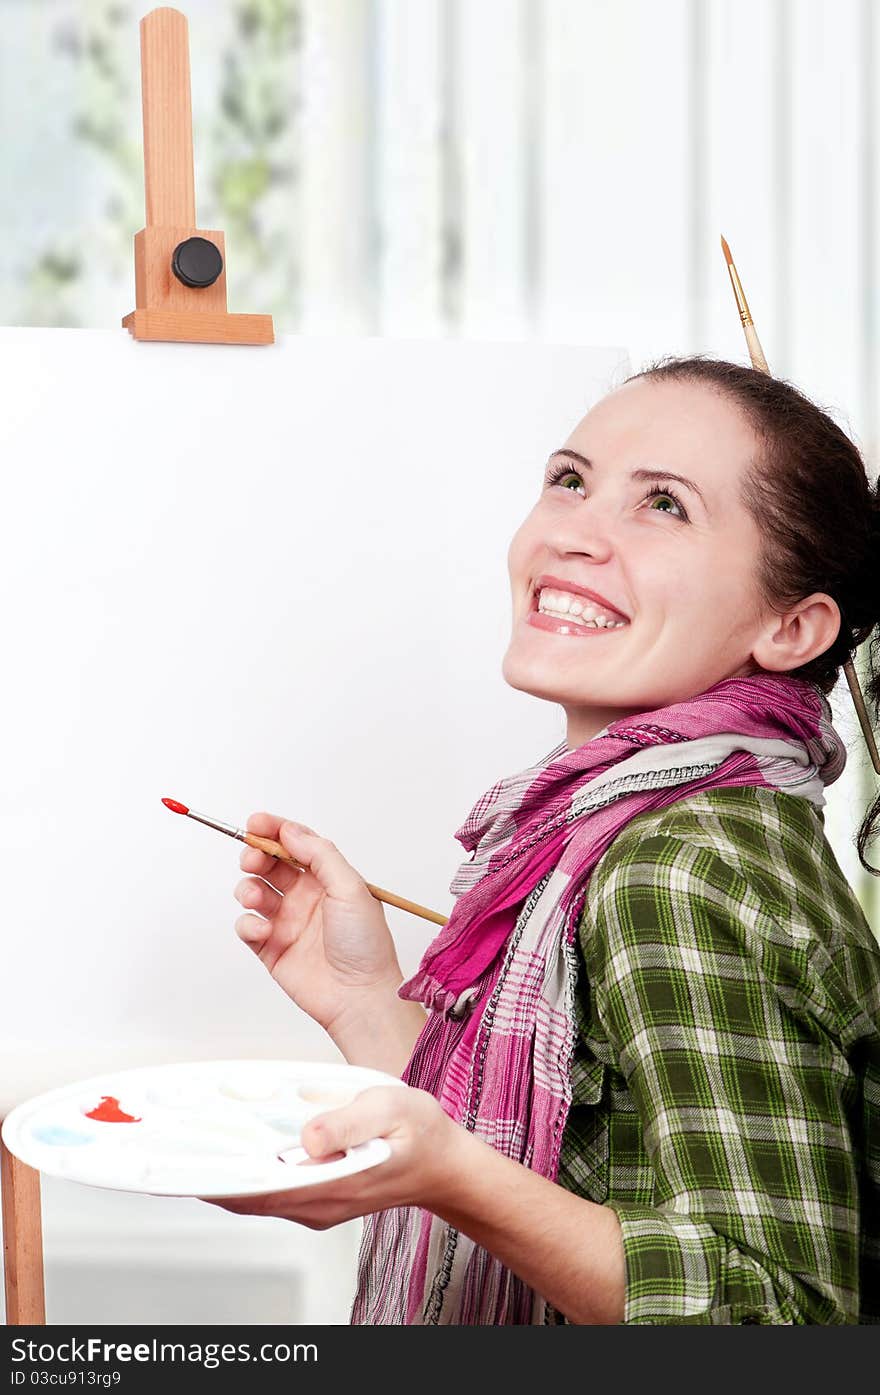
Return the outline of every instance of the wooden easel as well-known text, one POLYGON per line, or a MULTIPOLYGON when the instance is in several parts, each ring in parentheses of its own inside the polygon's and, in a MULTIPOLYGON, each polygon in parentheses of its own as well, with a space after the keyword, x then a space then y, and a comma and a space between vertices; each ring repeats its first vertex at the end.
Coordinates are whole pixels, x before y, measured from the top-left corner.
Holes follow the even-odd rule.
POLYGON ((45 1325, 45 1319, 40 1182, 40 1174, 11 1155, 0 1138, 0 1190, 2 1194, 2 1205, 6 1325, 45 1325))
MULTIPOLYGON (((121 321, 137 340, 238 344, 270 344, 275 341, 271 315, 227 313, 224 233, 202 230, 196 227, 194 188, 188 30, 186 16, 172 8, 160 8, 147 14, 140 23, 145 170, 146 226, 135 235, 136 309, 121 321)), ((45 1311, 40 1175, 9 1152, 0 1138, 0 1190, 2 1206, 6 1323, 10 1325, 45 1325, 45 1311)))
POLYGON ((239 344, 270 344, 275 341, 271 315, 228 314, 224 232, 196 228, 188 27, 186 17, 175 9, 164 7, 149 12, 140 22, 145 181, 146 226, 134 236, 136 308, 121 321, 138 340, 239 344))

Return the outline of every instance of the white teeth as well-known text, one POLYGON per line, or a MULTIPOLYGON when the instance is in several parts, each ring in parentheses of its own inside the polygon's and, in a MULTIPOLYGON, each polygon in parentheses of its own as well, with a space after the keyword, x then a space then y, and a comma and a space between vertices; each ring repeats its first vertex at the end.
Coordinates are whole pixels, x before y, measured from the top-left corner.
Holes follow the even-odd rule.
POLYGON ((538 609, 541 613, 564 619, 572 619, 588 628, 622 628, 628 623, 626 620, 614 621, 611 616, 593 603, 576 597, 569 593, 553 591, 545 588, 538 595, 538 609))
POLYGON ((578 618, 562 612, 551 610, 542 610, 541 613, 548 615, 552 618, 556 618, 569 620, 582 627, 597 628, 595 622, 585 622, 578 618))

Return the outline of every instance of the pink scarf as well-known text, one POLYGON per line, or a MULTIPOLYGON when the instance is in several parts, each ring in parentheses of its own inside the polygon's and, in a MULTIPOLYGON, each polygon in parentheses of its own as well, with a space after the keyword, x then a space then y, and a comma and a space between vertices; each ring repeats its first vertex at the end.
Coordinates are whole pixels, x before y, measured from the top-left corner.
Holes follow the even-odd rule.
MULTIPOLYGON (((817 686, 787 675, 762 674, 722 681, 691 700, 614 722, 583 746, 569 751, 564 742, 534 766, 497 783, 478 800, 456 837, 471 854, 449 887, 457 899, 449 920, 426 951, 417 974, 399 988, 400 997, 421 1001, 430 1011, 402 1079, 435 1095, 451 1117, 502 1153, 554 1181, 557 1177, 561 1142, 571 1101, 570 1066, 575 1039, 574 999, 577 971, 574 941, 592 869, 629 820, 711 788, 755 785, 779 789, 824 806, 824 787, 841 776, 846 750, 832 724, 830 706, 817 686)), ((358 1324, 525 1324, 548 1320, 545 1301, 491 1255, 430 1212, 414 1207, 389 1210, 366 1218, 352 1322, 358 1324)))

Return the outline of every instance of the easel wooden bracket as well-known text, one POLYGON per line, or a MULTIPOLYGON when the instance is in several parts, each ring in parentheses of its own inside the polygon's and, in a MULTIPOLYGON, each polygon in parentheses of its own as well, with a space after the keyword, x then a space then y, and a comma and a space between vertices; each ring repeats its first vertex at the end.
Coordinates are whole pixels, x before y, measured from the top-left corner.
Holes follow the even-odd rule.
POLYGON ((136 308, 121 321, 138 340, 241 344, 269 344, 274 342, 272 315, 228 314, 224 232, 196 228, 188 26, 185 15, 165 6, 148 13, 140 22, 145 181, 146 225, 134 237, 136 308))

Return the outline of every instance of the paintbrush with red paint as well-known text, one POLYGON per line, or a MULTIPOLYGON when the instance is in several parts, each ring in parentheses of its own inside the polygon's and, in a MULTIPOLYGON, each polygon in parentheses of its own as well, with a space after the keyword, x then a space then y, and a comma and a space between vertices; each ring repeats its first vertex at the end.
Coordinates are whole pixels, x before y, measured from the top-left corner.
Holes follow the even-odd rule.
MULTIPOLYGON (((286 850, 281 843, 198 813, 179 802, 168 798, 162 798, 162 803, 171 811, 191 818, 207 826, 222 832, 301 870, 308 870, 286 850)), ((368 890, 378 900, 440 925, 445 925, 447 918, 418 904, 375 886, 367 883, 368 890)))

